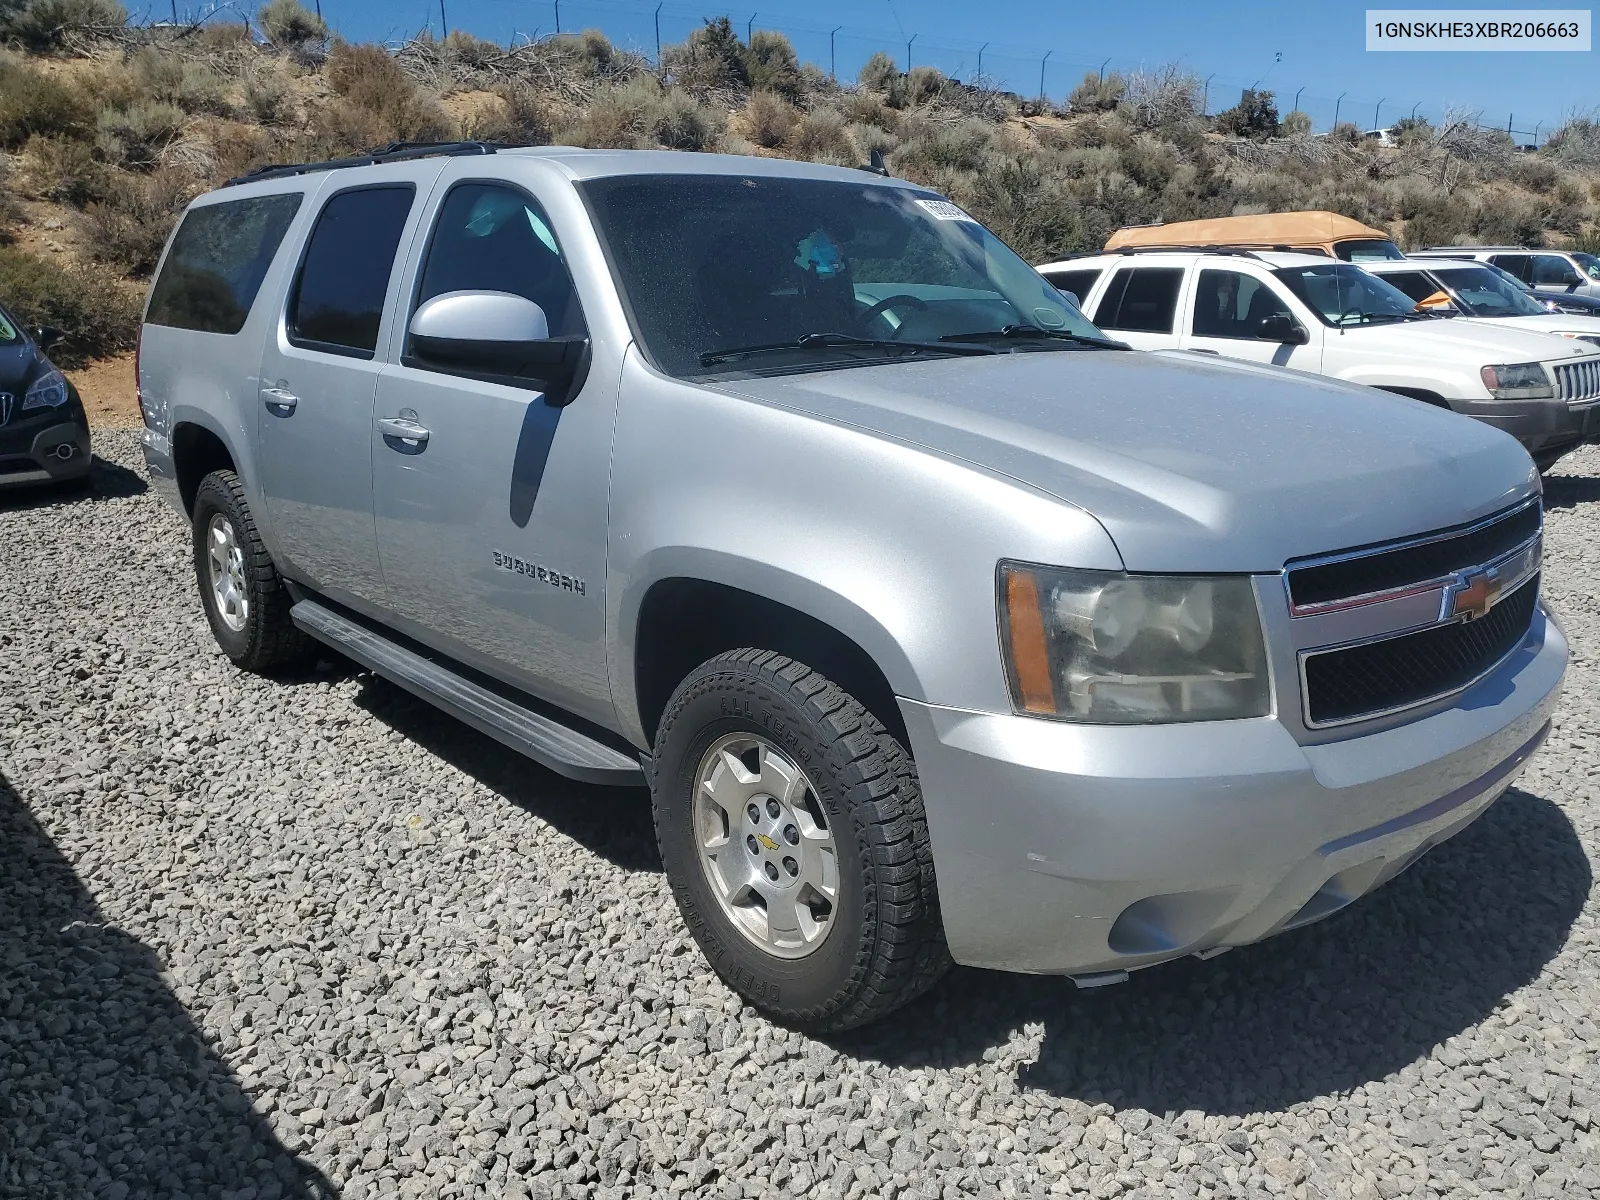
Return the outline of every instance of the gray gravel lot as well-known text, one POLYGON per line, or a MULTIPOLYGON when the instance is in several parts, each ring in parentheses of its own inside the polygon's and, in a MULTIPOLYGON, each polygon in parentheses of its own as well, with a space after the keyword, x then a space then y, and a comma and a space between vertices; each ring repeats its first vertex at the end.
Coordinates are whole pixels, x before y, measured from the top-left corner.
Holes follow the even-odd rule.
POLYGON ((1569 458, 1550 480, 1547 591, 1565 620, 1577 652, 1555 733, 1525 777, 1483 820, 1374 897, 1327 923, 1215 960, 1153 969, 1121 987, 1078 994, 1069 983, 964 971, 885 1026, 824 1043, 779 1029, 740 1006, 707 970, 682 928, 659 870, 643 795, 575 786, 523 761, 385 684, 339 664, 273 681, 237 674, 215 650, 194 595, 182 523, 142 485, 135 434, 100 434, 96 496, 0 501, 0 1196, 159 1197, 804 1195, 1600 1196, 1600 968, 1592 871, 1600 774, 1600 450, 1569 458))

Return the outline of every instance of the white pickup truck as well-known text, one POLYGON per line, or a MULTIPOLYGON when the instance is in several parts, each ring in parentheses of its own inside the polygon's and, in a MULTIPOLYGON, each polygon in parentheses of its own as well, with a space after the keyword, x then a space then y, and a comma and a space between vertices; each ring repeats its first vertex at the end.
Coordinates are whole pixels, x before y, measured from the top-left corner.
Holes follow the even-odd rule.
POLYGON ((1600 436, 1600 349, 1579 340, 1476 323, 1470 327, 1417 311, 1413 299, 1359 267, 1311 254, 1196 249, 1116 252, 1042 264, 1036 269, 1060 290, 1074 296, 1097 326, 1139 350, 1180 350, 1274 364, 1376 387, 1475 417, 1517 437, 1543 472, 1569 451, 1600 436))

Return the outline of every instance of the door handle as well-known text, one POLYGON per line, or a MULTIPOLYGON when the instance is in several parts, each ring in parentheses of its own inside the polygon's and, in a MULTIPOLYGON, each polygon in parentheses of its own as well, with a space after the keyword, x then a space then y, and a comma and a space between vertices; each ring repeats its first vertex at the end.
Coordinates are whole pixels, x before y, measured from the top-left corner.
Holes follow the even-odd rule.
POLYGON ((430 436, 430 430, 414 420, 400 417, 380 418, 377 423, 381 433, 386 439, 393 438, 421 446, 426 444, 430 436))
POLYGON ((1190 351, 1194 353, 1208 354, 1215 356, 1220 356, 1220 352, 1214 349, 1199 347, 1189 347, 1190 351))
POLYGON ((264 403, 270 412, 275 416, 286 417, 292 414, 298 404, 298 397, 286 389, 279 387, 262 388, 261 395, 264 403))

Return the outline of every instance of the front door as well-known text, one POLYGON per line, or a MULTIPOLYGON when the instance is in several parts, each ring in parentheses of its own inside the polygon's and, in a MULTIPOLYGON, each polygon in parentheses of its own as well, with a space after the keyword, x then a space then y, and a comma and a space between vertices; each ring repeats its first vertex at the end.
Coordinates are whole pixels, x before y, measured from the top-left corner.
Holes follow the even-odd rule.
POLYGON ((417 192, 412 181, 334 191, 320 209, 288 297, 286 312, 264 354, 261 366, 257 415, 263 489, 279 551, 290 574, 331 597, 362 606, 382 603, 384 589, 372 514, 371 421, 380 364, 375 353, 394 264, 417 192))
POLYGON ((1321 327, 1301 319, 1267 281, 1243 272, 1221 268, 1206 268, 1199 270, 1185 324, 1182 348, 1226 357, 1290 367, 1312 372, 1321 370, 1321 327), (1308 342, 1299 346, 1259 337, 1263 319, 1285 315, 1307 332, 1308 342))
MULTIPOLYGON (((537 381, 491 381, 430 369, 409 356, 402 344, 401 363, 386 368, 378 380, 375 423, 371 430, 377 535, 391 602, 402 627, 420 639, 578 713, 608 720, 611 715, 606 669, 604 589, 609 459, 617 380, 591 370, 572 396, 548 396, 537 381)), ((541 305, 552 337, 584 337, 587 329, 573 283, 547 212, 530 193, 510 185, 467 178, 450 185, 437 210, 406 317, 431 297, 458 291, 510 292, 541 305)))

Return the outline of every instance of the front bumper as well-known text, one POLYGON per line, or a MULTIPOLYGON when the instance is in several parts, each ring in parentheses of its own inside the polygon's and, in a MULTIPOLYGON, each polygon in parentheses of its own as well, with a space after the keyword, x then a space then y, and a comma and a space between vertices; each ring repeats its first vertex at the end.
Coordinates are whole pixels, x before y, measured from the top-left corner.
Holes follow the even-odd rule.
POLYGON ((82 478, 89 473, 91 462, 90 436, 86 419, 80 405, 70 401, 67 406, 30 415, 24 419, 15 418, 0 430, 0 488, 64 482, 82 478))
POLYGON ((946 937, 958 963, 1005 970, 1087 976, 1245 944, 1330 914, 1383 883, 1479 816, 1509 785, 1548 730, 1569 652, 1562 632, 1540 609, 1521 647, 1450 707, 1410 723, 1318 745, 1301 745, 1276 718, 1147 727, 1087 726, 938 707, 901 699, 927 811, 946 937))
POLYGON ((1591 403, 1584 407, 1571 407, 1562 399, 1512 401, 1486 400, 1459 401, 1451 402, 1458 412, 1485 422, 1513 436, 1531 453, 1576 446, 1584 442, 1600 440, 1600 404, 1591 403))

